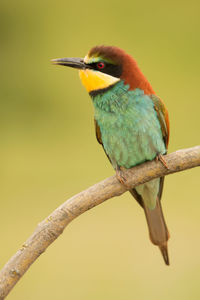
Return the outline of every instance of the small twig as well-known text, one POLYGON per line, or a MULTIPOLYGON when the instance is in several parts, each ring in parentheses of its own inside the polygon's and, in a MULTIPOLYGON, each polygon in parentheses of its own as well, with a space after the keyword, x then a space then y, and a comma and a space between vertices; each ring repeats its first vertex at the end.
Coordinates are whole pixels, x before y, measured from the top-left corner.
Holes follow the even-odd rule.
MULTIPOLYGON (((86 190, 74 196, 65 202, 59 207, 49 216, 39 224, 34 232, 11 259, 9 260, 0 273, 0 300, 4 299, 31 265, 64 230, 68 223, 81 214, 95 206, 96 206, 108 199, 120 195, 126 191, 126 188, 116 179, 115 175, 98 183, 86 190)), ((124 174, 126 177, 127 186, 134 187, 150 180, 154 178, 189 169, 200 165, 200 145, 192 148, 177 151, 168 155, 164 156, 168 169, 163 166, 163 164, 157 161, 147 162, 143 164, 126 171, 124 174)))

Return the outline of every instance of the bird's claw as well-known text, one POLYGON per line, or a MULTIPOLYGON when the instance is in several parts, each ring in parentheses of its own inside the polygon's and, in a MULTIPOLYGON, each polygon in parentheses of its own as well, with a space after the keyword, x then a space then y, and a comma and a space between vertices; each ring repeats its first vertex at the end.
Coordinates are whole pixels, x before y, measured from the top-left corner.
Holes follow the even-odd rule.
POLYGON ((163 155, 162 154, 158 154, 156 157, 156 161, 160 161, 163 165, 165 168, 169 170, 169 168, 166 161, 165 160, 163 155))
POLYGON ((131 188, 128 184, 127 180, 124 173, 119 166, 116 171, 116 176, 119 182, 125 186, 129 191, 131 188))

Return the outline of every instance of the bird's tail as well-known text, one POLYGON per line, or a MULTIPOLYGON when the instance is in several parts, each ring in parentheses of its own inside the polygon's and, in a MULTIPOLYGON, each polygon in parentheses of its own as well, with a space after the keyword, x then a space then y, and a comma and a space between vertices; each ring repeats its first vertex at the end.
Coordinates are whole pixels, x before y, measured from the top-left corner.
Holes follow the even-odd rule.
POLYGON ((156 205, 155 209, 151 209, 146 206, 144 202, 143 201, 143 206, 148 226, 150 238, 153 244, 157 245, 159 247, 166 265, 169 265, 169 258, 168 253, 167 242, 169 238, 169 234, 165 221, 162 210, 161 203, 159 198, 157 198, 156 205))

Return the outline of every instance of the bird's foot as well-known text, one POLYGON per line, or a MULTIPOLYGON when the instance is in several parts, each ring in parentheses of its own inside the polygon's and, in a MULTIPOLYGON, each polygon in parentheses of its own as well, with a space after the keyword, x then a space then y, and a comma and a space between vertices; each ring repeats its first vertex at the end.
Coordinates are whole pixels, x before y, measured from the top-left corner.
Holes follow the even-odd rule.
POLYGON ((163 165, 165 168, 169 170, 169 168, 166 161, 165 160, 163 155, 162 154, 158 154, 156 157, 156 161, 160 161, 163 165))
POLYGON ((121 167, 117 167, 116 172, 116 176, 119 182, 125 186, 129 191, 131 188, 128 183, 127 180, 127 179, 123 171, 123 168, 121 167))

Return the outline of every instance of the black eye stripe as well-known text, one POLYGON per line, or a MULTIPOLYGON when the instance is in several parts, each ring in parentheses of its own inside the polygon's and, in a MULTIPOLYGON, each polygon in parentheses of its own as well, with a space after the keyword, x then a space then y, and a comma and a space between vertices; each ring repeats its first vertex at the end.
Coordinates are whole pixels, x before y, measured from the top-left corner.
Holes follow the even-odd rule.
POLYGON ((120 77, 122 73, 122 66, 120 65, 116 65, 102 61, 103 62, 99 61, 101 62, 88 64, 89 68, 100 71, 100 72, 105 73, 112 76, 119 78, 120 78, 120 77), (101 63, 105 66, 99 68, 99 65, 101 63))

